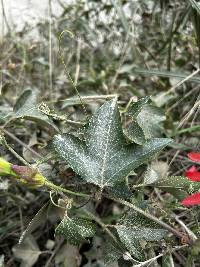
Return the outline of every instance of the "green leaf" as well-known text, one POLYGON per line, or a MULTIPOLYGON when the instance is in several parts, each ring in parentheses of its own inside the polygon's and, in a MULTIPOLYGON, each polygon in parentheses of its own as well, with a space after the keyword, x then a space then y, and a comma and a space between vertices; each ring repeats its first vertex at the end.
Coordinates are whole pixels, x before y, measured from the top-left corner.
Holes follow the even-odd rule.
POLYGON ((128 111, 128 115, 136 117, 142 110, 144 106, 145 105, 151 103, 151 101, 149 96, 141 98, 136 102, 133 102, 129 107, 127 113, 128 111))
POLYGON ((116 197, 118 198, 127 199, 132 197, 133 195, 133 194, 130 190, 126 183, 124 182, 126 181, 122 181, 118 183, 113 187, 109 187, 108 190, 109 188, 109 193, 110 193, 116 197))
POLYGON ((164 229, 160 228, 160 225, 159 225, 155 222, 148 219, 142 215, 136 212, 131 211, 133 212, 129 212, 129 214, 124 217, 122 217, 117 226, 117 231, 121 226, 121 229, 129 228, 128 231, 132 229, 131 237, 132 235, 134 239, 137 239, 149 241, 157 241, 163 238, 167 233, 168 232, 164 229))
POLYGON ((139 145, 143 145, 146 141, 146 139, 144 133, 142 129, 137 122, 134 121, 130 123, 125 131, 125 133, 129 140, 139 145))
POLYGON ((133 121, 129 126, 127 130, 127 137, 138 144, 142 144, 148 139, 152 138, 157 137, 160 135, 162 128, 161 122, 165 121, 165 116, 161 109, 150 104, 151 102, 149 97, 144 97, 146 98, 142 98, 135 103, 133 103, 129 106, 128 111, 128 115, 132 117, 133 121))
POLYGON ((181 189, 189 193, 193 193, 199 190, 200 188, 200 183, 194 182, 193 182, 187 178, 183 176, 170 176, 163 179, 157 181, 154 185, 157 187, 171 187, 181 189))
POLYGON ((132 144, 127 144, 122 128, 120 115, 117 104, 117 99, 115 99, 104 103, 92 117, 91 119, 85 135, 85 140, 83 141, 74 136, 69 134, 65 135, 55 135, 53 139, 53 146, 55 150, 61 158, 65 159, 74 170, 77 173, 85 180, 90 183, 93 183, 102 188, 106 186, 113 186, 127 176, 131 171, 147 161, 171 142, 171 139, 159 138, 152 139, 146 142, 144 146, 139 146, 132 144))
POLYGON ((117 260, 121 257, 122 257, 123 253, 125 253, 125 250, 123 250, 115 243, 110 240, 106 240, 105 245, 103 248, 103 259, 106 266, 110 266, 111 263, 117 260))
POLYGON ((38 105, 38 96, 36 92, 30 89, 26 89, 19 97, 17 100, 13 109, 13 113, 12 118, 14 119, 21 118, 37 122, 39 124, 50 128, 57 132, 59 132, 57 128, 48 116, 44 114, 39 110, 38 105))
POLYGON ((164 121, 166 117, 165 116, 162 112, 160 108, 150 105, 145 105, 137 117, 137 121, 139 125, 142 129, 146 138, 147 139, 159 136, 162 129, 161 125, 160 123, 164 121))
POLYGON ((158 241, 163 238, 164 238, 167 233, 167 231, 163 229, 156 223, 152 221, 151 221, 142 215, 136 212, 129 212, 129 214, 121 218, 121 219, 117 225, 115 226, 117 230, 120 239, 125 245, 130 252, 132 254, 136 257, 139 258, 143 255, 141 253, 142 249, 139 241, 143 240, 148 241, 158 241))
POLYGON ((140 259, 138 260, 143 260, 144 256, 144 251, 143 251, 139 241, 138 239, 134 238, 136 236, 131 235, 130 237, 131 229, 126 229, 125 227, 117 226, 117 230, 119 237, 121 241, 126 247, 133 256, 135 258, 140 259))
POLYGON ((170 176, 163 179, 160 179, 158 180, 154 183, 151 185, 160 188, 163 190, 172 194, 179 199, 185 198, 184 197, 188 194, 186 193, 191 194, 195 192, 200 190, 200 183, 190 181, 190 180, 183 176, 170 176))
POLYGON ((73 245, 77 245, 83 242, 87 242, 87 240, 86 238, 94 236, 96 229, 95 225, 90 221, 82 218, 70 218, 67 216, 66 215, 57 227, 55 231, 57 233, 55 234, 60 234, 64 236, 67 239, 69 243, 73 245))

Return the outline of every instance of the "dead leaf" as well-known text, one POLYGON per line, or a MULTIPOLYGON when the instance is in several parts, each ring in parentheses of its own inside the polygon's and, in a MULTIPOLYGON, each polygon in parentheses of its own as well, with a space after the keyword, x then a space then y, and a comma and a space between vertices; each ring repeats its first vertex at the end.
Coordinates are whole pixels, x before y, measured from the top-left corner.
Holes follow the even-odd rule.
POLYGON ((14 246, 12 249, 13 252, 15 257, 16 258, 21 260, 21 264, 20 267, 31 267, 36 263, 41 252, 33 236, 31 235, 30 235, 26 237, 23 242, 19 245, 14 246))
POLYGON ((78 246, 75 246, 71 245, 67 243, 63 245, 56 255, 55 260, 56 265, 58 265, 62 264, 63 267, 76 267, 80 266, 81 262, 81 254, 80 256, 79 251, 77 247, 78 246))

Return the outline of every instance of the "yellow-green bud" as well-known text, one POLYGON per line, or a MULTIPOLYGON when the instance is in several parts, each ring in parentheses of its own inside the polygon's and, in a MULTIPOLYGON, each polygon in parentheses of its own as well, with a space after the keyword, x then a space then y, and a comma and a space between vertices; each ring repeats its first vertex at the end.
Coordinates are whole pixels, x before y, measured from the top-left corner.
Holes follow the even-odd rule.
POLYGON ((30 186, 34 188, 34 187, 38 187, 43 186, 46 180, 46 179, 38 170, 30 168, 31 167, 23 166, 13 165, 2 158, 0 156, 0 176, 4 176, 7 175, 12 176, 16 179, 22 183, 30 186))
POLYGON ((14 176, 18 176, 12 171, 11 166, 13 165, 2 158, 0 156, 0 176, 9 175, 14 176))

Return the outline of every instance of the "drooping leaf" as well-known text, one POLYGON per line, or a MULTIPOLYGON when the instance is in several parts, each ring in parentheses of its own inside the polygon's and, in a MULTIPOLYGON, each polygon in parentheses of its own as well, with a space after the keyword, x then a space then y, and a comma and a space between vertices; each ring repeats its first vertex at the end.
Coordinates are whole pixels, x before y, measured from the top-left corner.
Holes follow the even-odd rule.
POLYGON ((45 114, 40 111, 38 107, 38 97, 37 92, 30 89, 26 89, 19 97, 16 102, 14 107, 13 110, 12 118, 14 119, 21 118, 37 122, 38 124, 49 127, 50 128, 55 131, 58 131, 57 127, 54 124, 50 118, 45 114))
POLYGON ((142 129, 136 121, 132 121, 128 126, 126 130, 125 129, 125 133, 129 140, 130 140, 135 143, 139 145, 143 145, 146 141, 145 135, 142 129))
POLYGON ((42 222, 44 222, 47 214, 47 210, 49 203, 48 201, 47 203, 43 205, 33 218, 29 223, 27 227, 23 233, 21 235, 19 239, 19 244, 21 244, 25 238, 29 235, 39 226, 41 226, 42 222))
POLYGON ((171 142, 171 139, 159 138, 152 139, 146 142, 144 146, 139 146, 132 144, 127 144, 122 128, 120 116, 117 104, 117 99, 115 99, 104 103, 92 117, 91 119, 85 135, 85 141, 83 141, 74 136, 69 134, 65 135, 55 135, 53 139, 53 146, 55 150, 61 158, 65 159, 74 170, 77 173, 85 180, 90 183, 93 183, 102 188, 106 186, 113 186, 124 178, 134 169, 146 162, 158 152, 171 142))
POLYGON ((70 218, 67 216, 66 215, 57 227, 55 231, 57 233, 55 234, 60 234, 62 235, 67 239, 69 243, 73 245, 77 245, 83 242, 87 242, 87 239, 85 238, 91 237, 95 234, 96 228, 94 224, 90 221, 82 218, 70 218))
POLYGON ((150 105, 145 105, 137 117, 137 121, 139 125, 143 130, 146 139, 148 139, 159 136, 160 133, 162 128, 160 123, 164 121, 165 120, 165 116, 161 110, 160 109, 160 108, 150 105))
POLYGON ((130 105, 128 109, 127 114, 132 117, 133 122, 129 124, 128 128, 127 129, 127 135, 129 139, 138 144, 144 144, 145 140, 147 140, 151 138, 157 137, 161 134, 162 127, 161 123, 165 120, 165 116, 160 108, 157 107, 152 105, 149 97, 144 97, 146 98, 142 98, 136 102, 134 102, 130 105))
POLYGON ((139 241, 143 240, 148 241, 158 241, 163 238, 164 238, 167 233, 168 232, 164 229, 160 228, 160 226, 156 223, 148 219, 142 215, 136 212, 129 212, 129 214, 125 216, 124 215, 116 226, 117 231, 120 239, 125 245, 132 255, 138 258, 141 258, 142 254, 142 248, 139 241))

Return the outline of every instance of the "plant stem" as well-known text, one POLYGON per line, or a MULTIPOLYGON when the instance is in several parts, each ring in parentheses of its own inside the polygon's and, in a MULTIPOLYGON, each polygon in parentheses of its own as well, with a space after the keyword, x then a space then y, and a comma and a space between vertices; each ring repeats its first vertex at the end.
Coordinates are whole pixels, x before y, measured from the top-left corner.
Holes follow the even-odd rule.
POLYGON ((176 247, 170 250, 160 254, 146 261, 139 263, 141 264, 134 265, 134 267, 137 267, 150 266, 152 262, 159 258, 165 255, 170 252, 170 253, 183 248, 187 247, 189 245, 181 245, 183 246, 176 247))
POLYGON ((26 144, 19 139, 13 134, 2 127, 0 125, 0 130, 2 131, 11 138, 17 142, 22 146, 26 148, 28 150, 35 155, 40 158, 44 158, 42 156, 26 144))
POLYGON ((167 230, 172 233, 179 238, 183 238, 184 236, 184 235, 175 229, 171 227, 171 226, 164 222, 159 220, 158 218, 150 214, 136 206, 131 203, 121 199, 117 199, 109 196, 107 195, 105 195, 105 197, 121 204, 131 208, 137 212, 141 214, 147 218, 157 223, 167 230))
POLYGON ((2 145, 6 147, 15 157, 25 165, 31 167, 32 169, 32 166, 23 158, 8 144, 4 136, 2 135, 0 136, 2 145))
POLYGON ((53 190, 57 192, 62 192, 77 196, 86 197, 84 198, 89 197, 90 197, 90 195, 82 193, 74 192, 70 190, 68 190, 60 186, 58 186, 47 180, 46 180, 44 184, 44 185, 53 190))
POLYGON ((99 224, 107 233, 117 244, 117 240, 116 238, 112 233, 102 221, 96 216, 92 213, 85 209, 84 208, 84 212, 91 218, 99 224))

